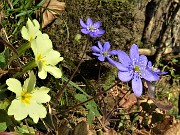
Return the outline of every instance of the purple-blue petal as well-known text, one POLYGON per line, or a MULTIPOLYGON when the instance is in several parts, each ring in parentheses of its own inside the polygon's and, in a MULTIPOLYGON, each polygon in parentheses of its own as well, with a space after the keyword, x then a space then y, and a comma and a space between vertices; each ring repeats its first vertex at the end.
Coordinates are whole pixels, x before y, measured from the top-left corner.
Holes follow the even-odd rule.
POLYGON ((139 57, 138 46, 135 44, 133 44, 130 49, 130 56, 131 60, 133 60, 137 59, 138 61, 139 57))
POLYGON ((101 50, 96 46, 92 46, 91 48, 93 52, 98 53, 100 53, 101 50))
POLYGON ((98 46, 102 52, 103 48, 102 45, 100 41, 98 41, 98 46))
POLYGON ((126 82, 130 81, 132 79, 133 75, 132 72, 134 71, 129 71, 125 72, 119 71, 118 73, 118 77, 121 81, 126 82))
POLYGON ((102 55, 97 58, 101 61, 105 61, 105 57, 102 55))
POLYGON ((146 69, 141 71, 141 75, 145 80, 150 81, 155 81, 159 80, 159 76, 157 75, 158 74, 150 70, 146 69))
POLYGON ((99 35, 94 32, 92 32, 90 31, 89 35, 94 38, 98 37, 99 35))
POLYGON ((84 28, 80 30, 82 31, 81 32, 84 34, 89 34, 89 30, 85 28, 84 28))
POLYGON ((128 67, 132 65, 132 62, 129 57, 125 52, 120 50, 119 52, 118 50, 118 58, 121 63, 128 67))
POLYGON ((114 62, 115 66, 121 71, 125 71, 128 72, 130 70, 122 64, 118 62, 114 62))
POLYGON ((87 28, 87 26, 82 20, 81 18, 80 20, 80 24, 83 28, 87 28))
POLYGON ((134 78, 132 80, 132 87, 134 94, 138 97, 142 95, 142 83, 141 79, 138 75, 134 75, 134 78))
POLYGON ((145 55, 141 55, 139 56, 138 65, 142 67, 146 67, 147 65, 148 60, 146 56, 145 55))
POLYGON ((158 72, 159 75, 164 75, 168 73, 169 72, 158 72))
POLYGON ((97 30, 95 33, 100 36, 105 33, 105 30, 97 30))
POLYGON ((118 53, 118 51, 117 50, 113 50, 109 52, 109 55, 117 55, 118 53))
POLYGON ((108 61, 111 65, 115 66, 116 61, 115 61, 109 57, 106 57, 108 61))
POLYGON ((148 67, 151 68, 152 68, 152 62, 150 60, 148 63, 148 67))
POLYGON ((91 18, 88 18, 86 22, 87 27, 88 26, 92 26, 93 24, 93 22, 91 18))
POLYGON ((98 56, 102 56, 102 54, 98 53, 91 53, 94 55, 100 57, 98 56))
POLYGON ((107 52, 110 48, 110 46, 109 42, 105 42, 104 41, 103 52, 107 52))
POLYGON ((95 29, 97 29, 101 26, 101 22, 97 21, 99 22, 94 23, 94 25, 93 25, 95 29))

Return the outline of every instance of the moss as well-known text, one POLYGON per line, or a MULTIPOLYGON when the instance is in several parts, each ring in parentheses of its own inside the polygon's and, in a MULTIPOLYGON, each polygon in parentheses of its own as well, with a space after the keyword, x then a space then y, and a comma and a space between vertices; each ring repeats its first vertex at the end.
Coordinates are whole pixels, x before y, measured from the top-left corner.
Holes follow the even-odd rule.
MULTIPOLYGON (((133 13, 134 8, 133 4, 129 3, 130 2, 115 1, 107 2, 103 1, 91 0, 72 0, 70 1, 65 1, 66 3, 66 8, 64 12, 62 14, 52 25, 48 26, 46 30, 45 30, 50 36, 53 41, 56 48, 65 55, 69 57, 74 58, 74 60, 78 60, 79 56, 80 54, 81 56, 83 49, 83 47, 87 42, 88 46, 88 51, 91 51, 90 48, 93 44, 95 44, 97 40, 101 40, 102 42, 107 41, 111 42, 112 48, 113 49, 125 49, 128 47, 125 47, 127 43, 131 41, 133 37, 132 38, 131 32, 133 29, 133 22, 134 18, 133 13), (103 36, 96 39, 92 39, 88 38, 88 35, 83 35, 82 33, 82 38, 80 43, 74 40, 74 39, 77 34, 81 34, 80 29, 81 27, 79 23, 79 19, 82 18, 84 21, 89 17, 93 19, 93 21, 101 21, 102 23, 102 29, 106 29, 106 33, 103 36)), ((85 59, 89 58, 87 55, 85 59)))

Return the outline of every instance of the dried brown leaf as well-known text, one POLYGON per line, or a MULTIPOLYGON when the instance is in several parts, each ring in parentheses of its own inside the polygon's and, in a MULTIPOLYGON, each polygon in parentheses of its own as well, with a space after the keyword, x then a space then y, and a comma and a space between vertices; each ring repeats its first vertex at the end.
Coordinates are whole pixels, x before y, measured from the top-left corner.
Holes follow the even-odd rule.
POLYGON ((42 4, 42 7, 45 7, 39 11, 42 13, 43 13, 42 28, 46 27, 47 25, 51 23, 55 18, 56 20, 56 15, 60 14, 58 13, 62 11, 63 11, 65 7, 65 3, 64 2, 60 2, 56 0, 46 0, 46 2, 42 4))
POLYGON ((120 101, 120 104, 119 105, 124 108, 128 108, 132 106, 136 103, 137 103, 137 99, 134 93, 130 94, 127 98, 125 96, 122 100, 123 102, 120 101))
POLYGON ((171 110, 172 109, 172 105, 168 105, 163 103, 164 102, 158 101, 154 100, 156 99, 151 99, 158 108, 165 110, 171 110))
POLYGON ((180 123, 179 123, 175 125, 164 133, 164 135, 180 135, 180 123))
POLYGON ((4 70, 0 68, 0 77, 3 75, 8 73, 8 71, 6 70, 4 70))
POLYGON ((105 135, 118 135, 116 131, 115 130, 111 128, 112 129, 107 130, 104 134, 105 135))

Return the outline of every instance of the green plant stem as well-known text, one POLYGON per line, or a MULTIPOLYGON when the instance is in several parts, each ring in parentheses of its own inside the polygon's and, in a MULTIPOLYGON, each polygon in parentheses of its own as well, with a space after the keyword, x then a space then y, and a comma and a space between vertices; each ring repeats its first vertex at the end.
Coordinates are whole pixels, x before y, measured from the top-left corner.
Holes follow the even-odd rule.
MULTIPOLYGON (((10 59, 7 65, 7 66, 11 64, 10 63, 17 57, 20 57, 25 51, 31 47, 30 42, 26 43, 17 48, 17 54, 19 55, 14 54, 10 59)), ((6 68, 7 68, 7 67, 6 66, 6 68)))
POLYGON ((32 61, 31 61, 28 63, 23 67, 21 72, 18 72, 14 75, 13 76, 14 78, 28 71, 29 70, 30 70, 37 66, 37 65, 34 60, 32 61))
POLYGON ((112 86, 106 90, 97 94, 97 95, 89 99, 74 106, 62 112, 67 112, 76 108, 79 106, 83 105, 88 102, 94 99, 95 99, 103 94, 107 92, 120 83, 120 81, 119 81, 112 86))
POLYGON ((65 84, 61 90, 61 91, 58 92, 56 97, 57 101, 59 100, 63 93, 69 82, 71 81, 75 74, 78 70, 80 65, 81 65, 83 57, 87 49, 88 43, 86 43, 84 51, 82 55, 79 63, 75 70, 69 79, 65 84))

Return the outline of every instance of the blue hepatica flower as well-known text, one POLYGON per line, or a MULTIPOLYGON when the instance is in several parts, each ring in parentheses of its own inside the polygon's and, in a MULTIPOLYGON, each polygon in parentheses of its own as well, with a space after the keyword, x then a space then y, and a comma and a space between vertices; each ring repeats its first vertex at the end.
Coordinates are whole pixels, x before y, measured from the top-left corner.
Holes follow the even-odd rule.
POLYGON ((142 55, 139 55, 138 49, 137 45, 133 44, 130 49, 130 57, 123 51, 118 51, 118 58, 120 62, 116 62, 116 66, 119 70, 118 74, 118 78, 122 81, 127 82, 131 80, 132 80, 132 88, 136 96, 141 96, 143 87, 142 86, 142 81, 141 79, 143 78, 148 81, 156 81, 160 78, 159 77, 158 75, 153 73, 149 70, 147 69, 147 65, 148 61, 146 56, 142 55))
POLYGON ((160 69, 153 67, 152 62, 150 60, 147 65, 147 69, 149 69, 153 74, 158 75, 163 75, 168 73, 166 72, 161 72, 160 69))
POLYGON ((93 23, 93 22, 89 17, 86 22, 86 24, 81 20, 83 19, 80 19, 80 23, 82 27, 81 32, 84 34, 88 34, 92 37, 98 37, 105 33, 105 30, 100 30, 99 27, 101 26, 101 22, 98 21, 98 22, 93 23))
POLYGON ((112 55, 116 55, 117 53, 117 51, 115 50, 109 51, 110 47, 110 46, 109 42, 105 42, 103 47, 100 42, 99 40, 98 42, 98 47, 96 46, 92 46, 92 49, 93 53, 92 54, 99 57, 97 58, 101 61, 105 61, 105 57, 109 62, 110 64, 114 65, 114 64, 115 60, 114 62, 110 57, 112 55))

